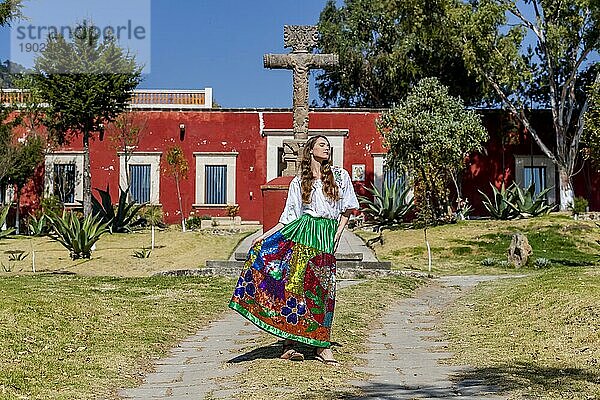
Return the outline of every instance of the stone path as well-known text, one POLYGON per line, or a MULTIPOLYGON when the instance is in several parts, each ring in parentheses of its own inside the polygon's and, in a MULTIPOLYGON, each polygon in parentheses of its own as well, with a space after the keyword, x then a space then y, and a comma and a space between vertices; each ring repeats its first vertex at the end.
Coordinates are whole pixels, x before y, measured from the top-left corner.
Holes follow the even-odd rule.
POLYGON ((437 362, 452 355, 444 350, 448 343, 436 339, 438 335, 434 329, 440 311, 449 305, 468 289, 472 288, 481 282, 498 278, 489 276, 458 276, 441 278, 418 290, 412 298, 403 299, 389 311, 382 321, 383 326, 372 333, 368 342, 369 352, 358 356, 367 360, 367 366, 355 368, 373 375, 368 382, 353 382, 354 386, 359 386, 364 394, 356 399, 429 399, 452 398, 470 400, 478 399, 493 400, 506 398, 493 394, 498 392, 498 388, 487 386, 482 382, 477 380, 451 381, 452 376, 469 371, 469 367, 444 365, 437 362))
MULTIPOLYGON (((211 323, 208 328, 204 329, 195 335, 189 337, 172 350, 170 355, 156 363, 156 371, 147 375, 142 385, 136 388, 121 391, 119 395, 126 399, 144 400, 148 399, 193 400, 203 399, 208 395, 213 398, 235 399, 235 391, 232 383, 228 382, 228 378, 243 370, 243 365, 234 358, 236 354, 240 354, 242 348, 247 346, 247 342, 261 334, 260 330, 233 311, 227 313, 225 318, 211 323)), ((337 283, 338 288, 344 288, 360 282, 356 280, 344 280, 337 283)), ((278 347, 274 352, 280 352, 278 347)))
MULTIPOLYGON (((368 361, 367 365, 356 369, 373 375, 368 382, 351 382, 362 389, 363 395, 355 399, 434 399, 445 398, 495 400, 504 398, 492 394, 498 389, 489 387, 478 381, 465 381, 456 383, 451 380, 452 375, 466 371, 469 367, 458 367, 439 364, 438 360, 449 357, 449 353, 443 351, 446 343, 435 340, 436 334, 433 330, 438 312, 454 301, 466 290, 481 282, 496 278, 483 276, 467 277, 443 277, 418 290, 412 298, 401 300, 384 318, 382 328, 373 332, 369 339, 369 352, 360 356, 368 361)), ((127 399, 175 399, 179 400, 213 398, 236 399, 236 392, 228 378, 243 370, 243 365, 234 358, 247 343, 260 335, 260 331, 235 313, 230 311, 224 319, 211 323, 208 328, 188 338, 172 351, 169 356, 157 362, 156 371, 148 375, 140 387, 121 391, 120 395, 127 399)), ((338 288, 349 286, 359 281, 339 281, 338 288)), ((273 349, 274 354, 280 349, 273 349)))

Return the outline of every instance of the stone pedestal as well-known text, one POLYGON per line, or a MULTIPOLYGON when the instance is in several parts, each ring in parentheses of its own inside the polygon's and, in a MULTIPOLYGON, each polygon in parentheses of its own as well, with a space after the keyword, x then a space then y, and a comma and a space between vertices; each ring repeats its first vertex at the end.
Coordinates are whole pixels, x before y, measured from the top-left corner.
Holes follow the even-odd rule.
POLYGON ((293 176, 283 176, 274 179, 261 186, 261 189, 263 197, 263 231, 265 232, 277 224, 284 208, 290 183, 292 182, 293 176))

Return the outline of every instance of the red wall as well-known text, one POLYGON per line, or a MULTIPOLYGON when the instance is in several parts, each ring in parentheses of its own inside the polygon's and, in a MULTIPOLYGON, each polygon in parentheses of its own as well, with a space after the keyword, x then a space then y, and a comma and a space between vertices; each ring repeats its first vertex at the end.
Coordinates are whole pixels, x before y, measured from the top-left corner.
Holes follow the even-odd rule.
MULTIPOLYGON (((168 148, 175 145, 181 146, 189 164, 189 177, 181 183, 183 207, 186 217, 192 211, 195 198, 195 163, 194 152, 237 152, 236 198, 240 208, 239 215, 245 220, 262 221, 264 208, 261 188, 266 182, 266 138, 261 135, 261 115, 264 129, 290 129, 292 125, 292 115, 291 111, 263 110, 204 110, 200 111, 140 111, 136 113, 140 121, 146 120, 146 130, 136 151, 163 151, 162 164, 168 148), (181 141, 179 126, 185 124, 185 135, 181 141)), ((473 155, 463 176, 463 194, 475 206, 476 213, 483 214, 481 197, 477 189, 490 193, 489 181, 499 187, 504 180, 509 185, 514 178, 515 162, 513 154, 542 154, 536 145, 531 146, 527 132, 510 120, 503 111, 482 111, 485 126, 491 134, 484 154, 473 155), (510 140, 502 145, 502 132, 508 132, 510 140)), ((373 154, 386 152, 374 125, 379 111, 343 110, 323 110, 310 112, 309 129, 343 129, 349 131, 344 140, 344 168, 350 171, 352 164, 366 164, 366 185, 374 180, 373 154)), ((114 200, 118 197, 119 159, 111 141, 107 137, 101 142, 97 137, 91 144, 92 187, 104 188, 109 185, 114 200)), ((167 222, 174 223, 180 219, 174 179, 166 174, 166 167, 161 164, 160 199, 167 222)), ((592 189, 598 187, 600 176, 587 166, 575 179, 576 193, 590 200, 590 209, 600 209, 600 191, 592 189)), ((40 193, 43 185, 43 176, 41 171, 26 189, 22 201, 27 210, 39 203, 34 192, 40 193)), ((548 113, 538 112, 532 118, 534 126, 541 134, 552 135, 551 119, 548 113)), ((199 215, 225 216, 225 208, 200 208, 193 210, 199 215)), ((63 150, 81 150, 81 138, 77 137, 63 150)), ((362 183, 354 185, 358 194, 365 194, 362 183)))

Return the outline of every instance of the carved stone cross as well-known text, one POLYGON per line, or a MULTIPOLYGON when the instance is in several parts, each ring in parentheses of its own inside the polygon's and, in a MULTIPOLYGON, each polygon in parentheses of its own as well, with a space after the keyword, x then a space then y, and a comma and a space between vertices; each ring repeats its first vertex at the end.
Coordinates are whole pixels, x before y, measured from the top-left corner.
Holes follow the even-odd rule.
POLYGON ((288 54, 265 54, 264 59, 264 67, 272 69, 293 69, 293 123, 294 141, 284 141, 284 160, 288 163, 283 175, 295 175, 295 166, 300 160, 298 159, 302 145, 308 138, 309 100, 308 88, 309 82, 309 73, 311 69, 322 69, 338 65, 339 60, 336 54, 313 54, 309 52, 318 44, 318 32, 316 26, 292 26, 284 25, 284 48, 292 47, 292 52, 288 54))

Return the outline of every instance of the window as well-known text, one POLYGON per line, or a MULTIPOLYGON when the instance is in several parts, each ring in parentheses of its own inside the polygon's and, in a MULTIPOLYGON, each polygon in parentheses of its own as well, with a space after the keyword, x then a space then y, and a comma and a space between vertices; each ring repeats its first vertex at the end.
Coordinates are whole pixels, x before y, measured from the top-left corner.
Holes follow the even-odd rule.
POLYGON ((405 186, 405 174, 401 171, 390 167, 384 164, 383 171, 383 179, 384 185, 387 184, 387 187, 391 187, 396 183, 402 191, 405 186))
POLYGON ((194 206, 209 206, 222 207, 228 204, 236 204, 236 168, 237 152, 199 152, 194 154, 196 161, 196 193, 194 206))
POLYGON ((53 193, 62 203, 69 204, 75 203, 75 164, 71 163, 66 164, 56 163, 53 166, 53 193))
POLYGON ((227 165, 205 165, 205 181, 206 185, 205 196, 205 204, 227 204, 227 165))
POLYGON ((539 194, 543 190, 549 187, 554 187, 554 189, 549 191, 546 196, 547 202, 551 204, 556 202, 557 196, 555 180, 556 178, 556 168, 552 161, 547 157, 542 155, 515 155, 515 180, 521 187, 526 188, 533 182, 535 185, 535 194, 539 194))
POLYGON ((56 196, 65 204, 72 206, 80 206, 83 199, 83 181, 82 177, 83 165, 83 152, 75 151, 65 151, 63 152, 56 152, 50 153, 45 156, 45 164, 44 189, 47 194, 56 196))
POLYGON ((125 189, 129 186, 131 199, 138 203, 160 204, 160 164, 161 152, 135 152, 128 154, 127 161, 124 153, 119 153, 120 163, 119 183, 121 188, 125 189))
POLYGON ((132 200, 138 203, 146 203, 150 201, 151 175, 151 164, 141 164, 139 165, 129 165, 130 183, 130 193, 132 200))
POLYGON ((527 188, 533 183, 534 185, 534 192, 536 196, 542 191, 546 188, 546 183, 545 179, 546 173, 546 167, 542 166, 524 166, 524 187, 527 188))

